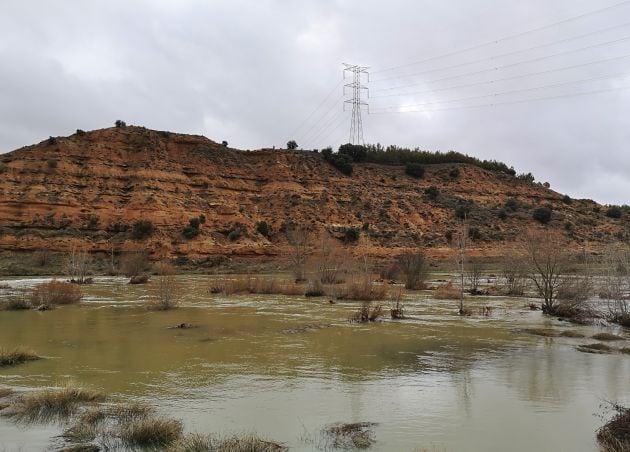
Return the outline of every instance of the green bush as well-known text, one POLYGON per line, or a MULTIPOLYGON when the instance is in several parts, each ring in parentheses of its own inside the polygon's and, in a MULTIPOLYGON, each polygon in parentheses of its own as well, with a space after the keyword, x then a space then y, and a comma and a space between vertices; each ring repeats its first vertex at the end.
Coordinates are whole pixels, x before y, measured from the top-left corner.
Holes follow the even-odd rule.
POLYGON ((344 242, 348 243, 352 243, 357 242, 360 236, 360 230, 357 228, 352 227, 354 228, 349 228, 345 230, 344 237, 344 242))
POLYGON ((57 143, 57 139, 54 137, 52 136, 51 135, 47 141, 48 146, 49 145, 53 145, 57 143))
POLYGON ((242 235, 242 232, 240 228, 236 228, 236 229, 231 230, 228 235, 228 239, 231 241, 236 241, 240 239, 242 235))
POLYGON ((507 210, 505 209, 500 209, 497 215, 498 215, 499 219, 503 220, 507 219, 508 215, 507 210))
POLYGON ((472 227, 468 229, 468 237, 475 241, 480 240, 482 237, 482 235, 478 227, 472 227))
POLYGON ((522 173, 517 176, 518 179, 521 180, 531 183, 533 183, 535 180, 534 176, 530 173, 522 173))
POLYGON ((353 162, 362 162, 366 160, 367 154, 367 150, 365 146, 347 143, 340 146, 338 154, 342 155, 346 155, 350 157, 353 162))
POLYGON ((431 186, 424 190, 425 195, 426 194, 429 199, 434 200, 438 198, 440 194, 440 193, 439 189, 435 186, 431 186))
POLYGON ((534 210, 532 215, 535 220, 543 224, 544 224, 548 223, 551 219, 552 213, 551 209, 548 207, 541 207, 534 210))
POLYGON ((569 195, 564 195, 562 199, 562 202, 566 204, 571 204, 573 200, 572 199, 569 195))
POLYGON ((256 224, 256 231, 265 237, 269 237, 271 233, 271 226, 265 221, 258 221, 256 224))
POLYGON ((460 173, 459 169, 458 168, 454 168, 450 170, 449 175, 451 178, 455 179, 459 177, 460 173))
POLYGON ((618 219, 622 217, 622 211, 620 207, 618 206, 611 206, 607 209, 606 214, 606 216, 610 218, 618 219))
POLYGON ((424 165, 435 164, 455 164, 460 163, 474 165, 490 171, 500 172, 514 176, 516 174, 513 168, 508 167, 506 164, 493 160, 483 160, 453 151, 444 152, 435 152, 423 151, 418 148, 414 149, 399 147, 392 145, 385 148, 379 144, 365 146, 366 151, 365 162, 387 165, 404 165, 407 163, 416 163, 424 165))
POLYGON ((423 177, 425 172, 425 168, 420 164, 416 163, 407 163, 405 166, 405 173, 410 176, 414 178, 421 178, 423 177))
POLYGON ((294 150, 298 148, 298 145, 296 141, 295 140, 291 140, 287 142, 287 149, 292 150, 294 150))
POLYGON ((81 129, 77 129, 76 131, 76 135, 79 136, 83 136, 87 133, 85 131, 81 129))
POLYGON ((351 175, 353 170, 352 159, 349 155, 345 154, 335 154, 331 153, 329 154, 324 154, 324 158, 333 166, 346 175, 351 175))
POLYGON ((183 236, 188 239, 192 239, 200 234, 200 225, 205 222, 205 216, 201 215, 200 217, 196 217, 189 219, 189 224, 185 226, 182 232, 183 236))
POLYGON ((118 128, 124 128, 126 127, 126 123, 124 121, 120 120, 116 120, 115 123, 115 127, 118 128))
POLYGON ((48 168, 53 169, 57 168, 58 164, 58 161, 55 159, 48 159, 46 163, 47 163, 48 168))
POLYGON ((505 208, 510 211, 514 212, 518 209, 520 205, 519 201, 516 198, 512 197, 506 200, 505 204, 505 208))
POLYGON ((135 240, 142 240, 147 238, 151 236, 155 231, 155 227, 152 221, 144 219, 134 221, 132 228, 132 238, 135 240))
POLYGON ((461 202, 455 206, 455 216, 460 219, 464 219, 469 216, 471 209, 471 204, 473 203, 469 202, 465 201, 466 202, 461 202))

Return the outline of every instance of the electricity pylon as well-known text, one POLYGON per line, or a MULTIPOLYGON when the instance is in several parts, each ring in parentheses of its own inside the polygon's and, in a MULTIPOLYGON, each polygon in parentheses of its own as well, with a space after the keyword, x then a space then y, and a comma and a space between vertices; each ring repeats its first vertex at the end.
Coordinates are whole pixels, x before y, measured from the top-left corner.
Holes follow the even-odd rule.
POLYGON ((346 72, 351 72, 353 80, 352 83, 345 84, 343 92, 345 96, 346 88, 352 88, 352 98, 344 101, 344 112, 346 104, 352 104, 352 113, 349 142, 353 144, 364 144, 361 111, 363 106, 367 107, 369 113, 369 106, 367 102, 362 101, 362 90, 366 90, 369 98, 368 88, 362 85, 362 74, 366 74, 369 83, 369 75, 368 71, 369 67, 354 65, 343 63, 344 67, 343 73, 345 80, 346 72))

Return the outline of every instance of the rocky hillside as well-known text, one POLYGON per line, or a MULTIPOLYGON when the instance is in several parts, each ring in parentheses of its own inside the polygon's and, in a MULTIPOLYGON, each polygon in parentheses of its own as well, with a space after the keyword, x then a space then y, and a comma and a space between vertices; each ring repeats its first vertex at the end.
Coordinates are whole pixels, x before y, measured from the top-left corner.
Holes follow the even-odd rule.
POLYGON ((385 256, 400 248, 423 244, 435 255, 447 253, 450 234, 459 226, 457 215, 466 212, 470 226, 470 245, 479 255, 500 255, 518 242, 526 228, 552 228, 567 236, 575 248, 596 247, 619 239, 626 233, 628 213, 622 210, 620 219, 590 200, 573 200, 540 184, 466 164, 427 164, 422 178, 409 177, 402 166, 387 166, 355 162, 352 175, 346 176, 326 161, 320 153, 282 150, 236 151, 203 137, 155 131, 136 126, 105 129, 54 138, 0 156, 0 250, 22 251, 87 249, 105 253, 138 250, 174 257, 183 255, 197 259, 215 256, 276 256, 287 247, 286 228, 292 224, 305 225, 314 231, 326 232, 354 247, 353 238, 369 237, 375 253, 385 256), (535 209, 545 206, 551 209, 551 219, 545 226, 532 217, 535 209), (267 232, 261 222, 270 226, 267 232))

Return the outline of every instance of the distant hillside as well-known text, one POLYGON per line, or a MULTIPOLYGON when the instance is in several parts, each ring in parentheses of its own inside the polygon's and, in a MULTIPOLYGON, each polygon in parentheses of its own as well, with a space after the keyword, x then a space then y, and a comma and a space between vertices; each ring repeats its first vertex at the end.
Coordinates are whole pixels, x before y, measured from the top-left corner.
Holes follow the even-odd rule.
MULTIPOLYGON (((465 214, 470 224, 470 246, 478 255, 499 255, 517 244, 526 228, 551 228, 567 236, 576 248, 596 248, 626 236, 629 214, 624 208, 614 213, 590 200, 573 200, 538 183, 533 183, 503 171, 504 165, 495 170, 468 163, 424 164, 414 178, 406 173, 406 166, 354 162, 350 176, 343 173, 320 153, 282 150, 239 151, 225 147, 204 137, 155 131, 139 127, 119 127, 86 132, 51 139, 0 156, 0 250, 23 251, 49 250, 66 251, 76 247, 103 252, 146 249, 155 254, 200 258, 210 256, 277 256, 287 247, 286 229, 291 223, 308 226, 312 231, 326 231, 339 239, 369 236, 375 253, 386 257, 401 248, 423 244, 435 255, 446 255, 450 235, 465 214), (550 208, 551 219, 545 226, 534 218, 535 209, 550 208)), ((383 157, 375 149, 371 159, 383 157)))

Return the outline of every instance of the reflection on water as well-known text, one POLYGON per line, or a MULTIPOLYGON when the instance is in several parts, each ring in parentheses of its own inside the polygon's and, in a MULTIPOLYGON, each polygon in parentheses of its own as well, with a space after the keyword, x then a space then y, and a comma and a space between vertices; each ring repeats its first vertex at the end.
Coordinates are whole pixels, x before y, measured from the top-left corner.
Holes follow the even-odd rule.
MULTIPOLYGON (((0 370, 0 385, 29 388, 51 385, 68 378, 122 397, 140 398, 157 405, 166 414, 183 419, 188 430, 207 432, 257 431, 298 449, 311 449, 297 438, 305 431, 315 431, 332 422, 376 421, 377 450, 410 450, 436 446, 437 450, 522 451, 538 450, 597 451, 594 432, 601 422, 595 415, 602 400, 624 400, 630 393, 630 357, 622 355, 594 355, 577 352, 574 345, 589 342, 585 339, 533 337, 515 332, 516 328, 549 326, 576 329, 524 309, 525 300, 496 298, 475 299, 472 304, 496 306, 492 317, 459 318, 455 302, 432 300, 429 292, 406 296, 408 320, 367 325, 350 325, 346 320, 357 304, 349 303, 328 304, 325 300, 309 300, 299 297, 251 296, 208 296, 204 277, 182 277, 183 307, 171 312, 150 312, 144 304, 152 294, 152 286, 129 286, 121 279, 105 278, 86 288, 86 303, 46 312, 0 312, 0 345, 26 345, 49 358, 22 366, 0 370), (183 322, 194 324, 193 329, 168 329, 183 322)), ((0 449, 41 450, 48 445, 56 429, 20 429, 0 419, 0 449)), ((577 327, 589 336, 596 330, 591 327, 577 327)), ((33 280, 22 280, 10 284, 28 286, 33 280)))

